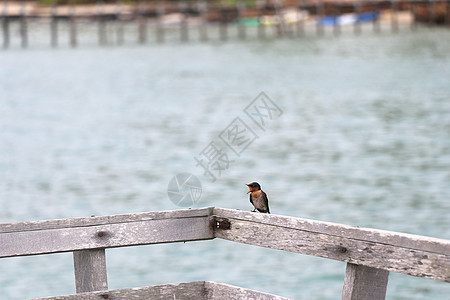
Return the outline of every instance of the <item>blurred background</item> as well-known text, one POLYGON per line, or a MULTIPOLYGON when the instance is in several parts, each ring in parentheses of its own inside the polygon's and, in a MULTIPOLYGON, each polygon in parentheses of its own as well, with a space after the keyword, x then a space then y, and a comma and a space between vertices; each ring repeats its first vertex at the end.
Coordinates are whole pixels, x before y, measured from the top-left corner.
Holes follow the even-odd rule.
MULTIPOLYGON (((91 5, 90 12, 72 20, 50 16, 64 13, 64 3, 57 9, 49 3, 10 1, 4 6, 0 58, 0 223, 178 209, 168 198, 167 189, 170 178, 181 172, 194 173, 202 183, 202 197, 193 207, 211 206, 251 210, 245 183, 257 180, 269 197, 271 213, 450 239, 450 29, 430 21, 416 22, 410 10, 399 10, 397 22, 392 23, 392 10, 377 10, 375 22, 340 22, 338 14, 330 15, 296 7, 295 13, 305 17, 288 23, 282 4, 267 2, 267 16, 274 16, 274 23, 264 25, 259 16, 256 24, 241 12, 224 20, 200 19, 183 13, 170 22, 166 20, 171 3, 165 3, 164 10, 157 16, 146 15, 144 24, 134 12, 135 3, 124 2, 120 17, 105 19, 98 17, 99 2, 91 5), (213 183, 193 159, 237 117, 245 117, 244 110, 263 91, 284 113, 257 132, 258 138, 239 156, 229 156, 233 161, 213 183)), ((203 280, 212 280, 298 299, 340 299, 346 263, 219 240, 135 247, 107 250, 108 282, 111 289, 203 280)), ((0 299, 12 299, 75 293, 72 254, 66 254, 0 259, 0 299)), ((450 284, 391 272, 386 299, 448 299, 450 284)), ((142 11, 152 10, 154 2, 146 2, 142 11)), ((220 3, 228 10, 243 6, 220 3)), ((253 3, 245 3, 247 12, 253 3)), ((207 10, 214 14, 212 3, 207 10)))

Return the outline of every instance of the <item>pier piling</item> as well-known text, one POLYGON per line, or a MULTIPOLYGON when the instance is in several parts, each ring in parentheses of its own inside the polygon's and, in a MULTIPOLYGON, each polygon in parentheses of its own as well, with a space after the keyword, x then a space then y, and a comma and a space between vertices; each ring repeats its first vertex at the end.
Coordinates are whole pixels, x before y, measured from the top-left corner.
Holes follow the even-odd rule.
POLYGON ((22 1, 22 4, 20 14, 20 28, 19 30, 21 38, 21 44, 22 48, 26 48, 28 45, 28 28, 26 12, 27 4, 25 1, 22 1))
POLYGON ((10 30, 8 12, 8 1, 6 1, 3 3, 2 12, 2 28, 3 44, 3 48, 5 49, 9 47, 10 41, 10 30))
POLYGON ((323 0, 316 0, 316 32, 317 36, 323 36, 324 34, 324 27, 322 23, 321 22, 324 16, 325 16, 324 11, 324 4, 323 0))
POLYGON ((51 46, 53 47, 57 47, 58 45, 58 25, 57 8, 57 4, 53 4, 51 8, 51 19, 50 23, 51 39, 51 46))
POLYGON ((156 28, 156 39, 158 43, 163 43, 165 39, 164 30, 162 19, 165 13, 165 8, 163 3, 162 2, 158 2, 157 7, 157 16, 155 30, 156 28))
POLYGON ((124 23, 122 19, 123 6, 123 2, 120 0, 118 0, 116 3, 116 16, 117 14, 116 21, 116 41, 117 45, 123 45, 125 40, 124 37, 124 23))
POLYGON ((188 4, 184 1, 180 2, 179 3, 179 11, 181 15, 180 24, 180 41, 183 42, 188 42, 189 38, 188 21, 188 4))
POLYGON ((141 0, 140 0, 137 5, 138 5, 138 43, 141 44, 145 44, 147 41, 147 21, 145 17, 146 5, 147 7, 146 3, 141 0))
POLYGON ((199 15, 200 16, 199 33, 200 41, 204 42, 208 40, 207 22, 206 18, 208 11, 208 3, 203 0, 197 3, 198 7, 199 15))
POLYGON ((69 10, 69 42, 71 47, 76 47, 78 42, 77 37, 77 28, 75 14, 75 5, 71 5, 69 10))

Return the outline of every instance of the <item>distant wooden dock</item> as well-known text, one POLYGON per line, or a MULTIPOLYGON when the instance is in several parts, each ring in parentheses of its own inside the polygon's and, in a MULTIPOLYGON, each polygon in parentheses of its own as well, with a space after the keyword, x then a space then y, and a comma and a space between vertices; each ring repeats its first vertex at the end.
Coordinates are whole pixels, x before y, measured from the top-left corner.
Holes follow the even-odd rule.
POLYGON ((380 22, 389 22, 393 32, 397 31, 404 15, 410 20, 411 28, 415 28, 417 22, 450 26, 450 0, 338 0, 334 1, 324 0, 257 0, 254 6, 246 6, 243 0, 237 1, 235 6, 226 5, 219 1, 139 1, 134 4, 126 4, 122 1, 111 2, 99 1, 95 4, 85 5, 59 5, 43 6, 38 4, 36 0, 28 1, 0 1, 0 17, 1 37, 3 48, 9 48, 12 40, 11 26, 15 24, 19 26, 20 46, 26 48, 29 44, 29 27, 38 22, 47 22, 49 26, 49 43, 55 47, 63 43, 60 34, 59 24, 64 23, 69 27, 69 36, 65 43, 75 48, 80 42, 79 35, 79 24, 88 21, 97 24, 99 45, 112 44, 107 34, 107 27, 114 23, 117 37, 113 44, 124 44, 124 25, 134 23, 138 31, 134 38, 137 43, 142 44, 148 43, 152 34, 155 42, 165 42, 165 28, 178 28, 180 41, 185 42, 193 39, 189 33, 194 30, 199 32, 199 41, 209 40, 208 26, 213 24, 220 27, 220 40, 226 40, 230 37, 229 28, 236 27, 240 40, 248 37, 248 26, 257 27, 257 38, 267 38, 270 30, 277 37, 301 37, 305 35, 305 26, 314 25, 319 36, 324 34, 324 27, 328 26, 324 19, 331 20, 334 34, 339 34, 341 25, 349 22, 353 24, 355 33, 361 33, 361 23, 368 23, 367 17, 372 18, 373 31, 380 31, 380 22))
POLYGON ((346 262, 347 266, 341 299, 385 299, 389 272, 396 272, 429 279, 450 282, 450 241, 441 239, 415 235, 277 215, 270 215, 230 209, 208 207, 204 208, 81 218, 0 224, 0 258, 67 252, 73 252, 76 288, 76 295, 51 297, 46 299, 149 299, 167 299, 167 294, 176 299, 288 299, 283 297, 209 281, 205 281, 119 290, 108 290, 105 248, 204 240, 223 239, 246 244, 321 257, 346 262))

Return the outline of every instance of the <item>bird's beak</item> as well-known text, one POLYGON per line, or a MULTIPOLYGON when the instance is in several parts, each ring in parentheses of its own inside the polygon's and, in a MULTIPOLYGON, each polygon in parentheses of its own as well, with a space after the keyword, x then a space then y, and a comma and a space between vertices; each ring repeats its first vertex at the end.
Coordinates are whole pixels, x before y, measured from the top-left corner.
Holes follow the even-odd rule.
POLYGON ((251 192, 250 184, 247 184, 245 185, 249 187, 249 192, 248 190, 247 194, 251 192))

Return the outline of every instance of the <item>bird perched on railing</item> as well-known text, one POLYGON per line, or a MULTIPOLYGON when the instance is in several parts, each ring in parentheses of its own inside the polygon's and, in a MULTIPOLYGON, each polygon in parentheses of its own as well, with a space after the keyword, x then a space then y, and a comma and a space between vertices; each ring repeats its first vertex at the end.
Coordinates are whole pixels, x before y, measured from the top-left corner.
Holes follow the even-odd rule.
POLYGON ((250 194, 249 199, 251 203, 254 207, 255 209, 252 211, 254 212, 257 210, 262 213, 270 213, 267 194, 263 191, 262 192, 260 184, 256 182, 251 182, 253 183, 246 184, 249 188, 248 194, 249 192, 250 194))

